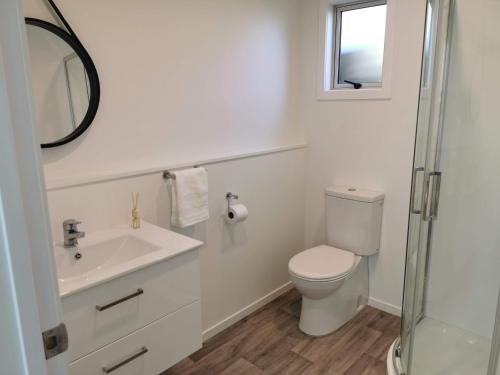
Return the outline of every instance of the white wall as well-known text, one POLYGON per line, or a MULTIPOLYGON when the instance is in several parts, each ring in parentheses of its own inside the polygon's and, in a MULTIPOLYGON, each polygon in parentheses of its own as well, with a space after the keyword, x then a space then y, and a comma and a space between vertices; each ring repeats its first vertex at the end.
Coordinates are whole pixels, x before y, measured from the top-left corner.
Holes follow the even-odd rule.
MULTIPOLYGON (((90 53, 99 73, 102 91, 100 107, 92 127, 84 136, 64 147, 44 151, 46 175, 50 179, 70 175, 94 174, 127 166, 136 168, 159 163, 176 163, 224 154, 303 142, 304 136, 296 116, 298 52, 297 48, 298 0, 181 0, 147 0, 73 1, 61 0, 57 4, 90 53)), ((25 0, 25 15, 50 19, 45 3, 37 0, 25 0)))
POLYGON ((316 74, 318 47, 319 0, 302 0, 301 55, 301 82, 300 86, 301 120, 307 127, 309 147, 306 211, 306 242, 309 246, 325 242, 324 187, 335 184, 350 185, 386 192, 380 255, 370 258, 370 294, 372 303, 395 312, 401 307, 405 257, 410 185, 417 111, 425 6, 425 1, 398 0, 394 2, 396 7, 394 29, 395 42, 393 60, 392 85, 392 100, 318 101, 316 97, 316 74))
MULTIPOLYGON (((304 237, 304 206, 305 196, 304 187, 306 152, 304 148, 290 151, 208 165, 210 221, 178 232, 206 242, 201 252, 202 308, 204 330, 213 326, 285 284, 289 281, 287 266, 289 258, 303 249, 304 237), (241 202, 249 208, 249 218, 244 222, 234 226, 226 225, 222 216, 227 208, 225 194, 229 191, 238 194, 241 202)), ((140 192, 140 209, 143 219, 166 228, 170 228, 170 201, 166 185, 160 173, 64 189, 47 192, 54 239, 62 241, 62 223, 65 218, 76 218, 83 222, 79 229, 89 232, 129 222, 131 217, 131 192, 136 191, 140 192)))
POLYGON ((499 221, 500 206, 498 196, 500 189, 500 150, 499 146, 500 130, 498 123, 500 108, 498 104, 498 89, 500 85, 500 29, 498 23, 500 15, 500 3, 484 0, 473 2, 456 0, 453 18, 453 29, 442 147, 440 157, 440 169, 443 173, 438 220, 434 224, 432 247, 430 255, 430 273, 427 297, 427 315, 486 337, 491 337, 493 328, 500 283, 500 253, 498 247, 500 242, 499 221))

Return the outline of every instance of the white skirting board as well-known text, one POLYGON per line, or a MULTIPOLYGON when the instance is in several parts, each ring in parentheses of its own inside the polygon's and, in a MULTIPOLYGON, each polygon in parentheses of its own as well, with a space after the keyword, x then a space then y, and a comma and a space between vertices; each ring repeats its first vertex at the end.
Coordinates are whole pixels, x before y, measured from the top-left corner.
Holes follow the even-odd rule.
POLYGON ((226 318, 220 322, 212 326, 207 329, 202 333, 203 341, 205 341, 219 333, 252 313, 278 297, 283 294, 287 292, 293 288, 292 282, 287 282, 287 283, 276 289, 271 292, 263 297, 259 299, 233 314, 226 318))
POLYGON ((393 305, 375 298, 370 297, 368 301, 368 305, 396 316, 401 316, 401 307, 399 306, 393 305))

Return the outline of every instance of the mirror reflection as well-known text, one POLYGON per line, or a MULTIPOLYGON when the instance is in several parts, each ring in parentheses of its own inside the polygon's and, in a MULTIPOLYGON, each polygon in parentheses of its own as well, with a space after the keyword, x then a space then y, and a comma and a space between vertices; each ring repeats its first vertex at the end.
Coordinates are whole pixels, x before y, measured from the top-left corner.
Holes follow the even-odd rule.
POLYGON ((45 144, 55 142, 65 137, 74 131, 82 122, 89 108, 90 88, 88 75, 80 58, 69 44, 57 35, 46 29, 33 25, 26 25, 32 73, 32 80, 35 102, 37 121, 41 143, 45 144))

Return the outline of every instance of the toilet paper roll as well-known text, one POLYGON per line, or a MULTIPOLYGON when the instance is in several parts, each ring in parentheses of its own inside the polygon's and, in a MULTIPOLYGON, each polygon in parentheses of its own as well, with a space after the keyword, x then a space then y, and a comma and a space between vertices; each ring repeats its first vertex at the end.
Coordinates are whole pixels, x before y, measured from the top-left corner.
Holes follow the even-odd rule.
POLYGON ((246 220, 248 216, 248 209, 242 204, 238 204, 234 205, 230 205, 229 210, 226 214, 226 221, 230 224, 235 224, 246 220))

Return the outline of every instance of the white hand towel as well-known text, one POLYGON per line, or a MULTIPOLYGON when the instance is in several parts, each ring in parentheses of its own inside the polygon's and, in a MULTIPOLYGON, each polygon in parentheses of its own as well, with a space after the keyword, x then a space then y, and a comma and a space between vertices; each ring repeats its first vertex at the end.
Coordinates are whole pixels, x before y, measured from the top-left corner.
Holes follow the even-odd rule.
POLYGON ((175 179, 172 179, 171 200, 172 209, 171 224, 177 227, 184 228, 209 219, 208 198, 208 184, 207 173, 204 168, 193 168, 175 172, 175 179))

